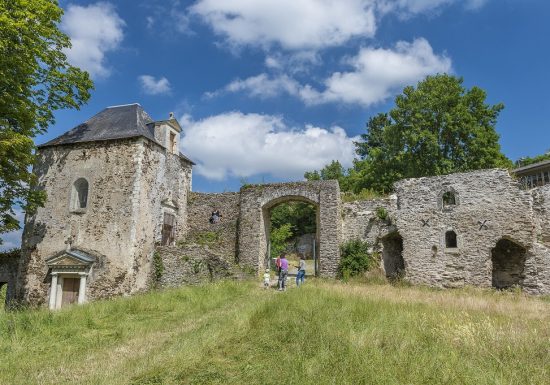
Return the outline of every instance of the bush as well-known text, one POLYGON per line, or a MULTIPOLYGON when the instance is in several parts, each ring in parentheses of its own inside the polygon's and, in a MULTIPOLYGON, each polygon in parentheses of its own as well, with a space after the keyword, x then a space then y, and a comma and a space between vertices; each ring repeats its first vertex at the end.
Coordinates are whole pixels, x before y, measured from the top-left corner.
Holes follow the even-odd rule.
POLYGON ((341 257, 339 267, 339 273, 340 277, 345 279, 362 274, 370 269, 374 264, 375 259, 372 254, 369 253, 368 249, 369 247, 368 242, 357 239, 350 240, 341 245, 341 257))
POLYGON ((153 259, 154 279, 155 285, 158 285, 162 277, 164 271, 164 267, 162 259, 158 251, 153 252, 153 259))
POLYGON ((376 214, 379 219, 384 221, 388 219, 388 211, 383 207, 377 207, 376 210, 376 214))

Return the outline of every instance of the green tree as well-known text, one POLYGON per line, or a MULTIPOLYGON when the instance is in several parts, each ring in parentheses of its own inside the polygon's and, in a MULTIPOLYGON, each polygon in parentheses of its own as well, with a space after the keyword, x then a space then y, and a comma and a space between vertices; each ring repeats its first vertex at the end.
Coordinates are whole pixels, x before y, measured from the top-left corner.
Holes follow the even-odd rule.
POLYGON ((305 172, 304 177, 307 181, 324 180, 338 180, 342 189, 345 190, 347 189, 347 183, 348 179, 347 170, 343 167, 339 161, 334 160, 329 164, 327 165, 319 171, 315 170, 311 172, 305 172))
POLYGON ((286 251, 289 245, 289 240, 293 237, 292 226, 290 223, 285 223, 280 227, 276 228, 272 228, 270 233, 271 255, 273 257, 279 256, 281 253, 286 251))
POLYGON ((33 138, 37 135, 45 132, 48 126, 54 124, 54 111, 66 108, 78 108, 89 99, 93 85, 87 73, 69 64, 63 50, 70 47, 70 39, 57 28, 63 13, 56 0, 0 0, 0 234, 20 228, 12 207, 19 205, 27 212, 31 212, 44 202, 46 194, 34 188, 37 178, 31 173, 30 168, 34 161, 34 148, 33 138))
POLYGON ((356 150, 361 159, 355 162, 349 181, 350 186, 355 192, 367 188, 372 188, 380 192, 389 192, 394 182, 400 179, 406 178, 439 175, 478 169, 498 167, 511 167, 511 162, 500 152, 499 137, 495 129, 499 113, 504 108, 502 104, 490 105, 486 104, 486 92, 477 87, 465 89, 461 78, 444 74, 427 77, 415 87, 409 86, 395 100, 395 107, 388 113, 379 114, 369 120, 366 133, 362 135, 362 141, 356 144, 356 150))

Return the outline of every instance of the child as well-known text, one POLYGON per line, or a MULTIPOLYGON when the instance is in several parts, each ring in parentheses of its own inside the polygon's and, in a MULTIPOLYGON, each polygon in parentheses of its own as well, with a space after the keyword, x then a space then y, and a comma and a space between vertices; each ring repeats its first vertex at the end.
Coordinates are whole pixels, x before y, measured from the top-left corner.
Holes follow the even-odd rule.
POLYGON ((263 276, 264 278, 264 289, 268 289, 270 285, 270 272, 267 268, 263 276))

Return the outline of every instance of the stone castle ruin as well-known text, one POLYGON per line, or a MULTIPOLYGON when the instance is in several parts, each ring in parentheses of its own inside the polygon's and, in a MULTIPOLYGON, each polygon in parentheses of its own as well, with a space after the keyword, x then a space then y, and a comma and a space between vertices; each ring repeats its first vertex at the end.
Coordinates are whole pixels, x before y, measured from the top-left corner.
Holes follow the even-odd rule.
POLYGON ((35 172, 48 197, 44 207, 25 219, 21 259, 0 261, 0 284, 6 282, 11 299, 55 309, 70 304, 144 291, 156 286, 175 286, 207 280, 259 272, 266 267, 269 248, 269 213, 274 206, 287 201, 304 201, 316 207, 318 276, 336 277, 340 256, 340 244, 351 239, 366 240, 381 252, 381 267, 388 277, 401 276, 412 283, 440 287, 476 286, 502 288, 517 286, 532 294, 550 294, 550 184, 526 189, 506 170, 495 169, 433 177, 403 180, 395 184, 394 194, 387 198, 343 203, 337 181, 300 182, 243 186, 239 192, 212 194, 191 192, 193 162, 178 151, 181 128, 175 118, 155 122, 138 104, 108 107, 87 121, 57 138, 38 147, 35 172), (207 219, 213 210, 220 210, 224 217, 216 225, 207 219))

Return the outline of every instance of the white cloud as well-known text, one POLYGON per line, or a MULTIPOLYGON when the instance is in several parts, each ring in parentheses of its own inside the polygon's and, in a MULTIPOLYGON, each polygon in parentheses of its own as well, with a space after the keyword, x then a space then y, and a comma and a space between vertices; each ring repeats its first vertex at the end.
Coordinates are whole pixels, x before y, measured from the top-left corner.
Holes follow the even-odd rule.
POLYGON ((431 12, 440 10, 443 7, 455 3, 461 3, 466 9, 473 10, 479 9, 490 0, 409 0, 378 0, 378 11, 382 14, 393 12, 400 14, 402 16, 407 16, 431 12))
POLYGON ((315 104, 334 102, 356 104, 367 106, 386 100, 401 91, 403 87, 414 84, 430 74, 445 73, 452 71, 451 60, 447 56, 434 54, 433 50, 428 41, 420 37, 411 43, 402 41, 398 42, 393 49, 373 48, 362 48, 356 56, 348 60, 349 64, 354 68, 352 72, 335 72, 325 82, 325 89, 320 92, 311 87, 307 86, 301 91, 301 97, 306 103, 315 104))
POLYGON ((189 8, 191 14, 199 17, 218 34, 226 38, 229 43, 235 46, 249 45, 267 48, 275 44, 290 50, 311 50, 340 45, 355 37, 373 37, 376 30, 376 23, 374 11, 374 0, 233 0, 229 1, 209 0, 199 0, 189 8))
POLYGON ((92 77, 106 77, 110 74, 110 70, 107 65, 105 57, 107 52, 116 50, 123 39, 123 28, 126 24, 118 15, 113 5, 105 2, 100 2, 86 6, 69 5, 62 20, 61 27, 71 38, 72 47, 66 51, 68 59, 72 64, 89 72, 92 77))
POLYGON ((350 65, 353 70, 348 72, 335 72, 324 81, 324 90, 319 90, 310 85, 303 85, 294 79, 284 75, 269 76, 265 73, 242 80, 238 79, 227 85, 223 90, 207 94, 211 96, 215 96, 222 92, 244 92, 253 97, 267 98, 286 94, 294 96, 311 105, 329 103, 359 104, 365 106, 369 106, 383 101, 400 92, 405 86, 414 84, 430 74, 451 72, 451 61, 447 56, 434 54, 432 47, 425 39, 419 38, 410 43, 406 42, 398 42, 393 49, 373 48, 369 47, 361 49, 356 56, 347 59, 346 64, 350 65))
POLYGON ((320 128, 309 125, 299 129, 288 127, 281 117, 251 113, 247 114, 240 112, 230 112, 213 116, 194 122, 188 115, 181 118, 184 134, 181 141, 181 150, 198 164, 194 170, 199 174, 211 179, 219 180, 231 176, 246 177, 264 173, 291 179, 302 179, 304 172, 321 168, 333 160, 339 160, 345 168, 351 166, 355 154, 353 141, 358 138, 350 138, 342 128, 336 126, 329 129, 320 128))
POLYGON ((162 77, 158 79, 152 76, 148 75, 142 75, 138 77, 138 78, 143 92, 147 94, 152 95, 166 94, 170 93, 171 89, 170 83, 166 77, 162 77))
POLYGON ((286 94, 295 95, 299 93, 300 84, 295 80, 285 75, 275 77, 271 77, 263 72, 262 74, 242 80, 238 78, 230 83, 221 90, 212 92, 208 92, 204 95, 208 97, 214 97, 226 92, 244 92, 253 97, 258 97, 262 99, 271 98, 286 93, 286 94))

